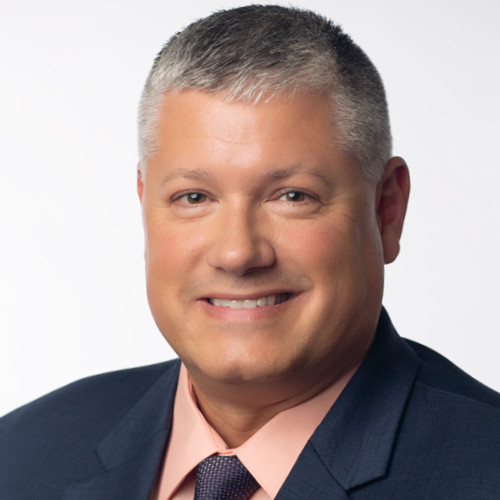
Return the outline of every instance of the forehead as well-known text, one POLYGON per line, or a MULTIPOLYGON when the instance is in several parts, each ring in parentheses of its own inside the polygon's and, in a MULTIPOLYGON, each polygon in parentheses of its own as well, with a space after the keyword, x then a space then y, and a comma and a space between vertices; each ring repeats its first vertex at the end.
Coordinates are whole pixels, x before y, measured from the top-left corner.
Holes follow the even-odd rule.
POLYGON ((267 100, 265 97, 257 103, 249 103, 233 100, 228 100, 220 93, 212 94, 191 89, 166 92, 161 104, 156 138, 161 150, 166 147, 170 150, 183 149, 191 142, 211 148, 230 146, 235 150, 266 146, 270 143, 298 152, 311 153, 316 149, 326 149, 332 146, 336 131, 333 125, 330 101, 327 94, 303 94, 290 97, 286 95, 279 95, 267 100))
POLYGON ((221 95, 192 90, 184 90, 165 93, 160 110, 156 139, 158 147, 148 160, 146 179, 163 187, 173 179, 189 179, 193 181, 219 181, 223 179, 240 190, 262 182, 276 182, 280 179, 307 177, 321 183, 326 187, 338 184, 353 185, 360 181, 361 171, 355 159, 336 145, 336 130, 333 124, 329 97, 324 94, 304 94, 291 97, 280 96, 254 103, 227 100, 221 95))

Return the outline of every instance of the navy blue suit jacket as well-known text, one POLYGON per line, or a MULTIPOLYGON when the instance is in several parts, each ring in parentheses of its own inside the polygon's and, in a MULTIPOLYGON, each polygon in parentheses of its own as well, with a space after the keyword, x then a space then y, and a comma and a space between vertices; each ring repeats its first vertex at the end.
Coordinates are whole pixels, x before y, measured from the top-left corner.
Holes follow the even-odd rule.
MULTIPOLYGON (((369 354, 305 447, 277 496, 279 500, 330 499, 381 500, 444 499, 485 500, 500 499, 500 395, 476 382, 440 355, 418 344, 400 339, 383 310, 376 337, 369 354)), ((163 457, 168 439, 180 361, 95 376, 69 385, 11 413, 0 420, 0 500, 148 500, 163 457)))

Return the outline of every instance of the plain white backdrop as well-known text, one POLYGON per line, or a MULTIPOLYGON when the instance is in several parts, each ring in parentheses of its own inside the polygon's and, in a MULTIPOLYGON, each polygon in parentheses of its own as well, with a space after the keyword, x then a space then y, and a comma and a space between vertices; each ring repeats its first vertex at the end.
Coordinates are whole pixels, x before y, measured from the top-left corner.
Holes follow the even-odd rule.
MULTIPOLYGON (((136 161, 135 115, 140 91, 156 52, 171 35, 195 19, 220 8, 241 5, 249 2, 226 0, 44 0, 0 0, 0 414, 71 381, 91 374, 164 360, 174 356, 150 317, 145 295, 141 217, 135 189, 136 161)), ((499 4, 494 0, 423 0, 415 2, 396 0, 309 0, 290 3, 321 12, 342 25, 371 57, 385 80, 392 120, 395 153, 406 158, 412 174, 412 192, 400 258, 387 268, 385 303, 400 334, 433 347, 487 385, 499 390, 500 226, 499 176, 500 116, 499 4)))

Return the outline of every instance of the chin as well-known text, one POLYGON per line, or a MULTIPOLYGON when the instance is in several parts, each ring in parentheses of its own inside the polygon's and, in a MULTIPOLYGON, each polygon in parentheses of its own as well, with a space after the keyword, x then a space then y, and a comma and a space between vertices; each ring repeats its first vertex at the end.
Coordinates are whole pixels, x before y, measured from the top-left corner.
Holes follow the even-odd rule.
MULTIPOLYGON (((247 356, 240 356, 232 359, 228 357, 224 359, 220 359, 215 363, 207 363, 203 362, 196 365, 196 371, 201 374, 204 378, 228 384, 257 383, 268 383, 283 378, 286 371, 283 367, 276 366, 276 363, 271 363, 263 357, 256 358, 247 356)), ((191 367, 187 365, 189 371, 191 367)))

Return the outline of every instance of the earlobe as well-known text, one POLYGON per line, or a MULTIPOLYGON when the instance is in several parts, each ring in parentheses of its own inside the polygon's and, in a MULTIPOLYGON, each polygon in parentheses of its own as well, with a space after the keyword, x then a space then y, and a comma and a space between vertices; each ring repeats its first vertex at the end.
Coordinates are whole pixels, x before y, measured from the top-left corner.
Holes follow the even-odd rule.
POLYGON ((142 203, 143 191, 144 188, 143 177, 140 163, 138 163, 137 168, 137 192, 141 203, 142 203))
POLYGON ((399 253, 401 236, 409 197, 410 187, 410 181, 408 168, 405 161, 399 157, 394 157, 387 163, 384 175, 377 188, 377 217, 380 231, 385 263, 387 264, 393 262, 399 253))

